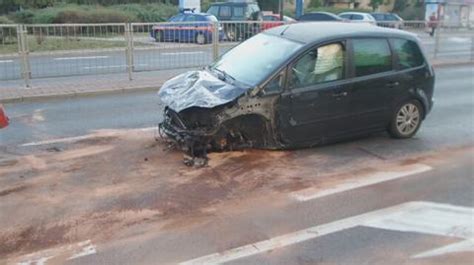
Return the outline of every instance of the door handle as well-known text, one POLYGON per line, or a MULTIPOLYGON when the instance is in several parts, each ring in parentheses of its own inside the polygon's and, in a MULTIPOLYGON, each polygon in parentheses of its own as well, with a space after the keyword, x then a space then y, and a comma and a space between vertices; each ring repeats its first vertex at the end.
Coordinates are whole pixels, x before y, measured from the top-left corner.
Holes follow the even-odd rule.
POLYGON ((337 93, 333 93, 333 95, 331 96, 336 97, 344 97, 348 95, 349 94, 345 91, 343 92, 337 93))
POLYGON ((399 82, 397 81, 393 82, 390 82, 386 84, 386 86, 391 87, 395 87, 399 85, 399 82))

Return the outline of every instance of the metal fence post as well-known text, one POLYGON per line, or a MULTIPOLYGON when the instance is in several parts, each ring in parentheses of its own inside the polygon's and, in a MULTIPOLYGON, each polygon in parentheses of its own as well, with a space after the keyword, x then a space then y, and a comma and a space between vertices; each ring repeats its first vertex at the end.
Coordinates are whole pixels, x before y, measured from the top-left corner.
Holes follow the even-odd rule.
POLYGON ((17 25, 17 32, 18 50, 20 58, 21 66, 21 75, 25 82, 25 86, 28 88, 32 87, 31 86, 31 68, 29 58, 28 42, 27 35, 27 31, 26 26, 22 25, 17 25))
POLYGON ((472 36, 471 39, 471 53, 470 51, 471 59, 470 57, 471 61, 474 61, 474 36, 472 36))
POLYGON ((213 61, 217 60, 219 56, 219 22, 214 22, 213 24, 212 41, 213 47, 212 45, 213 55, 213 61))
POLYGON ((436 60, 439 50, 440 40, 440 36, 442 28, 441 22, 437 24, 437 29, 435 31, 435 41, 434 54, 433 58, 435 58, 436 60))
POLYGON ((134 57, 133 53, 134 49, 133 32, 133 27, 131 23, 125 23, 125 38, 127 43, 126 52, 126 62, 127 66, 126 66, 130 82, 132 80, 133 80, 134 62, 134 57))

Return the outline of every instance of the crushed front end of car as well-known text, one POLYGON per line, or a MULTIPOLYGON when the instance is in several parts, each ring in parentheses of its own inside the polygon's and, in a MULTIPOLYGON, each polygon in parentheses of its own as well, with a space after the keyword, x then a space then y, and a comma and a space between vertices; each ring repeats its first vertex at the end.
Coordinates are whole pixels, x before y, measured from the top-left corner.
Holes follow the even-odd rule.
POLYGON ((273 146, 273 142, 271 135, 273 131, 272 126, 273 101, 269 99, 265 100, 249 96, 249 87, 229 83, 225 82, 209 72, 204 70, 189 72, 178 76, 168 81, 163 85, 158 94, 161 101, 164 106, 163 115, 163 120, 159 125, 159 132, 170 144, 186 153, 185 160, 186 165, 206 164, 208 151, 214 151, 235 150, 250 147, 265 148, 273 146))

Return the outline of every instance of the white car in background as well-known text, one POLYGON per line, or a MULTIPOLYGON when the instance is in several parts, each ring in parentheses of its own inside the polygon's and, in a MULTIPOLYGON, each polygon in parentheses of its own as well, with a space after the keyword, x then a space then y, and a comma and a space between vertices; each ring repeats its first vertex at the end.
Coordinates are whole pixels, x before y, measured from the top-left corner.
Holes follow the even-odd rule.
POLYGON ((374 25, 376 25, 376 21, 374 17, 368 13, 358 12, 344 12, 337 15, 342 18, 351 22, 362 23, 366 23, 374 25))

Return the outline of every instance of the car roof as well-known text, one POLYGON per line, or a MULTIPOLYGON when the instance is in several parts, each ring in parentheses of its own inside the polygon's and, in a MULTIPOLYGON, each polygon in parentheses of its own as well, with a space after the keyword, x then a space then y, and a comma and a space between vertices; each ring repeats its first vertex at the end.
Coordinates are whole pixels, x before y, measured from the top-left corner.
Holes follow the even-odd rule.
POLYGON ((359 23, 329 22, 308 22, 304 23, 297 23, 271 28, 264 32, 268 34, 281 37, 302 43, 309 44, 337 38, 358 37, 398 37, 417 41, 416 35, 408 32, 390 28, 380 27, 359 23))
POLYGON ((349 14, 353 14, 364 15, 368 15, 368 13, 360 12, 343 12, 338 14, 340 17, 340 15, 349 14))
POLYGON ((253 4, 257 4, 257 2, 255 1, 244 1, 240 2, 218 2, 212 3, 208 6, 219 5, 242 5, 253 4))
POLYGON ((206 16, 213 16, 212 14, 206 13, 195 13, 190 12, 186 12, 182 13, 176 14, 179 15, 181 14, 187 16, 191 15, 206 16))

